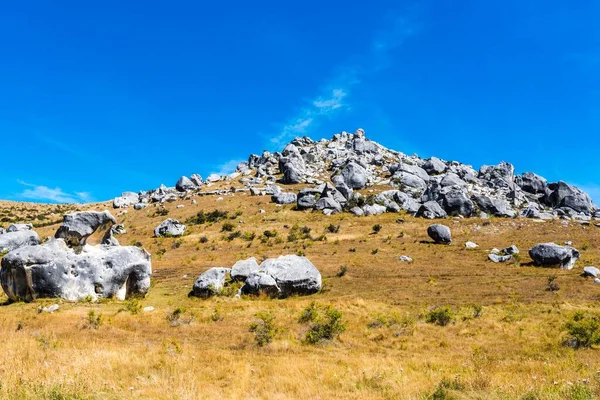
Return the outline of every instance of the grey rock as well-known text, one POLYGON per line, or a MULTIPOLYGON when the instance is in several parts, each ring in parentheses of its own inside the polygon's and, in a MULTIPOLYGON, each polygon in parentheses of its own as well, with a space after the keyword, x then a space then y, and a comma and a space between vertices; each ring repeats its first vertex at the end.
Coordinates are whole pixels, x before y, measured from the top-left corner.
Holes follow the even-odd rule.
POLYGON ((134 192, 123 192, 121 196, 120 197, 116 197, 113 201, 113 208, 126 208, 133 204, 138 203, 140 200, 139 194, 138 194, 134 192))
POLYGON ((150 254, 137 247, 116 247, 84 245, 80 253, 68 247, 63 239, 53 239, 42 245, 22 247, 7 254, 1 261, 0 280, 6 295, 13 301, 32 301, 38 298, 62 298, 67 300, 76 301, 90 297, 94 299, 115 297, 121 300, 133 296, 144 296, 150 287, 150 279, 152 272, 150 254))
POLYGON ((218 174, 213 173, 208 176, 206 180, 211 183, 215 183, 221 181, 222 179, 222 177, 218 174))
POLYGON ((81 245, 85 244, 88 238, 100 228, 117 223, 116 219, 111 215, 109 211, 106 210, 102 212, 96 211, 90 211, 78 212, 67 214, 63 217, 63 222, 55 234, 55 238, 62 238, 68 243, 74 244, 77 243, 81 245))
POLYGON ((227 275, 232 271, 228 268, 211 268, 199 276, 195 282, 191 294, 198 297, 209 297, 218 294, 223 290, 227 275))
POLYGON ((454 216, 461 215, 459 216, 469 217, 475 214, 475 208, 474 204, 463 190, 457 188, 453 188, 442 194, 442 204, 444 209, 448 215, 454 216))
POLYGON ((297 202, 297 195, 294 193, 290 193, 282 192, 280 193, 274 194, 271 198, 273 202, 274 202, 278 204, 293 204, 297 202))
POLYGON ((465 187, 467 186, 466 182, 461 179, 458 175, 452 172, 448 172, 443 178, 439 184, 443 187, 454 186, 465 187))
POLYGON ((566 246, 561 246, 554 243, 543 243, 535 246, 529 250, 529 255, 538 266, 549 267, 558 267, 569 270, 572 269, 575 263, 580 256, 579 251, 572 247, 566 246))
POLYGON ((176 190, 180 192, 184 192, 193 190, 197 189, 197 187, 190 179, 185 176, 183 176, 177 181, 176 186, 176 190))
POLYGON ((526 172, 521 175, 515 178, 515 182, 523 191, 534 194, 541 194, 545 193, 547 185, 546 179, 534 173, 530 172, 526 172))
POLYGON ((414 260, 410 257, 405 255, 403 255, 399 257, 399 260, 403 262, 405 262, 412 263, 413 261, 414 260))
POLYGON ((583 268, 583 275, 585 276, 589 276, 597 278, 600 276, 600 269, 597 268, 592 266, 587 266, 583 268))
POLYGON ((259 270, 259 265, 257 262, 256 258, 252 257, 245 260, 241 260, 236 262, 231 269, 231 278, 236 281, 245 281, 251 273, 259 270))
POLYGON ((521 253, 516 245, 512 245, 509 247, 505 248, 501 250, 501 254, 502 253, 506 255, 513 255, 521 253))
POLYGON ((33 225, 29 223, 26 223, 22 224, 13 224, 7 227, 6 232, 14 232, 31 230, 33 229, 33 225))
POLYGON ((437 202, 432 201, 428 201, 422 205, 419 209, 416 214, 417 217, 422 217, 427 219, 431 219, 446 218, 447 214, 437 202))
POLYGON ((435 243, 440 244, 450 244, 452 241, 451 236, 451 232, 450 228, 444 225, 440 224, 433 224, 428 227, 427 232, 430 238, 434 240, 435 243))
POLYGON ((441 174, 445 172, 447 167, 445 163, 441 160, 440 159, 435 157, 432 157, 423 165, 423 169, 430 175, 437 175, 441 174))
POLYGON ((60 306, 57 304, 52 304, 52 305, 45 307, 41 307, 41 305, 38 309, 38 312, 43 313, 53 313, 58 310, 59 310, 60 306))
POLYGON ((500 255, 492 253, 491 252, 488 256, 489 260, 495 263, 503 263, 508 261, 512 259, 513 258, 512 255, 500 255))
POLYGON ((155 228, 154 232, 156 237, 170 236, 171 237, 182 236, 186 229, 186 225, 180 223, 178 220, 169 218, 161 223, 159 226, 155 228))
POLYGON ((387 211, 386 207, 378 204, 374 204, 372 205, 366 205, 362 207, 363 214, 366 216, 369 216, 374 215, 372 216, 380 215, 386 212, 387 211))
POLYGON ((352 189, 362 189, 366 187, 368 182, 368 175, 367 170, 356 162, 350 161, 346 165, 342 170, 340 174, 346 186, 352 189))
POLYGON ((245 294, 251 294, 266 290, 271 295, 279 297, 287 297, 293 295, 308 295, 316 293, 321 290, 322 284, 320 271, 306 258, 293 255, 289 255, 265 260, 260 266, 260 270, 255 272, 251 273, 241 291, 245 294))
POLYGON ((364 215, 364 211, 359 207, 352 207, 349 211, 356 216, 362 216, 364 215))
POLYGON ((337 202, 333 199, 328 197, 326 198, 322 198, 317 201, 314 207, 318 210, 331 210, 335 212, 341 212, 342 210, 342 205, 337 202))
POLYGON ((35 231, 25 230, 27 231, 7 232, 1 235, 0 236, 0 253, 4 252, 8 252, 12 251, 21 247, 35 245, 39 244, 39 239, 38 235, 35 231))
POLYGON ((465 247, 468 249, 475 249, 479 247, 480 246, 471 241, 467 241, 465 244, 465 247))
POLYGON ((498 189, 499 188, 512 189, 514 186, 514 167, 511 163, 502 162, 496 166, 482 166, 477 177, 482 180, 490 187, 498 189))
POLYGON ((145 203, 137 203, 135 204, 134 205, 134 210, 141 210, 147 207, 149 205, 145 203))
POLYGON ((202 177, 198 174, 192 174, 190 177, 190 181, 197 187, 199 187, 203 185, 202 177))
POLYGON ((483 195, 476 195, 472 198, 479 207, 481 211, 491 214, 498 217, 513 217, 517 214, 510 206, 507 200, 501 199, 491 198, 487 196, 483 195))
POLYGON ((567 207, 577 212, 584 213, 587 215, 591 214, 594 208, 591 199, 588 194, 585 193, 579 189, 564 182, 560 181, 561 182, 548 184, 547 191, 546 203, 553 207, 567 207))
POLYGON ((270 296, 275 297, 279 296, 280 290, 274 277, 267 273, 262 271, 254 271, 249 275, 244 284, 240 290, 241 293, 247 295, 257 295, 261 293, 264 293, 270 296))

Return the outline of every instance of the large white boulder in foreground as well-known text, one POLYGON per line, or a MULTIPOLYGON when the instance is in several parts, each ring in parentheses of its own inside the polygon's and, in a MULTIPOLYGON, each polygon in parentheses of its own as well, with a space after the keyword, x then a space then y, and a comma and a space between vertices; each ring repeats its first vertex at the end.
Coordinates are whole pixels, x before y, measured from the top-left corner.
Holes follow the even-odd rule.
POLYGON ((144 296, 149 289, 152 271, 150 255, 143 249, 132 246, 109 246, 99 245, 95 246, 85 245, 78 251, 68 247, 63 239, 53 239, 42 245, 22 247, 7 254, 1 261, 0 281, 5 292, 12 301, 32 301, 38 298, 59 298, 74 301, 90 298, 94 299, 115 297, 121 300, 134 296, 144 296))

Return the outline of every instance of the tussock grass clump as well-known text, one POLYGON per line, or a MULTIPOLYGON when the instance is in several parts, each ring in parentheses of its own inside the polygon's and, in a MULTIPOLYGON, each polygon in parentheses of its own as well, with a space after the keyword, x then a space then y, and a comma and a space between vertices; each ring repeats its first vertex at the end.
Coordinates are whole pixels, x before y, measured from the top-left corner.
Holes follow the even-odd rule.
POLYGON ((346 325, 344 321, 342 312, 336 309, 332 306, 319 305, 313 302, 303 310, 299 318, 298 322, 309 326, 307 330, 302 337, 302 341, 307 344, 314 345, 334 340, 346 330, 346 325))
POLYGON ((455 317, 453 310, 450 307, 447 306, 443 307, 437 307, 429 311, 425 316, 425 322, 434 324, 440 326, 445 326, 454 321, 455 317))
POLYGON ((258 347, 262 347, 270 343, 271 343, 277 332, 274 321, 275 317, 272 313, 265 311, 260 311, 255 316, 256 319, 249 326, 249 332, 254 333, 254 339, 258 347))
POLYGON ((564 343, 567 346, 575 348, 588 348, 600 344, 600 314, 596 313, 591 313, 577 312, 565 323, 563 328, 567 331, 568 335, 564 343))

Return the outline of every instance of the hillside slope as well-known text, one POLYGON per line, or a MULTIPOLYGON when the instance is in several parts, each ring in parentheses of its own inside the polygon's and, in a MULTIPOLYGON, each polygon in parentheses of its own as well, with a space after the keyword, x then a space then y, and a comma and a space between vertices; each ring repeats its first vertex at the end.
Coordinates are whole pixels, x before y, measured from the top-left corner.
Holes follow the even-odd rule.
MULTIPOLYGON (((600 228, 575 221, 491 218, 447 219, 441 221, 452 228, 454 245, 441 246, 430 243, 425 230, 431 222, 400 212, 358 218, 346 212, 324 217, 321 213, 295 210, 295 205, 275 205, 269 196, 251 196, 249 192, 228 193, 231 182, 215 182, 211 188, 223 194, 211 196, 184 196, 138 210, 130 208, 116 218, 128 232, 118 237, 122 245, 141 245, 153 255, 153 285, 147 297, 139 303, 110 301, 78 304, 44 299, 31 304, 17 303, 0 306, 3 351, 0 355, 1 397, 16 398, 263 398, 422 398, 441 393, 458 398, 589 398, 600 394, 599 357, 597 350, 574 349, 560 345, 566 336, 562 325, 577 311, 596 312, 600 298, 600 285, 580 276, 583 265, 597 265, 600 259, 600 228), (235 261, 252 256, 262 259, 283 254, 304 254, 321 270, 325 288, 317 295, 284 299, 216 297, 207 300, 187 297, 196 277, 211 266, 231 266, 235 261), (301 343, 306 326, 297 322, 301 313, 312 301, 339 309, 348 327, 338 340, 316 346, 301 343), (583 254, 572 271, 532 267, 526 250, 536 243, 571 241, 583 254), (180 238, 153 238, 153 229, 167 217, 186 222, 198 211, 228 210, 234 231, 242 234, 229 240, 230 232, 222 232, 223 223, 189 224, 187 234, 180 238), (279 330, 270 346, 257 347, 248 328, 260 311, 270 311, 279 330), (516 244, 522 251, 519 259, 505 265, 487 262, 488 250, 516 244), (431 308, 449 305, 454 320, 444 327, 425 322, 431 308), (53 313, 38 313, 38 307, 58 303, 61 309, 53 313), (295 226, 308 228, 306 238, 291 234, 295 226), (548 290, 548 277, 554 275, 560 290, 548 290), (463 245, 469 239, 481 247, 468 251, 463 245), (401 254, 414 258, 412 264, 399 261, 401 254), (265 231, 276 231, 276 237, 264 238, 265 231), (328 225, 340 226, 338 233, 329 232, 328 225), (383 228, 376 234, 372 227, 378 223, 383 228), (154 307, 152 312, 143 312, 140 307, 154 307)), ((110 208, 110 203, 76 206, 56 206, 1 202, 0 211, 14 222, 50 223, 66 210, 110 208)), ((58 223, 36 228, 41 237, 52 236, 58 223)), ((374 186, 361 191, 365 196, 383 191, 387 187, 374 186)))

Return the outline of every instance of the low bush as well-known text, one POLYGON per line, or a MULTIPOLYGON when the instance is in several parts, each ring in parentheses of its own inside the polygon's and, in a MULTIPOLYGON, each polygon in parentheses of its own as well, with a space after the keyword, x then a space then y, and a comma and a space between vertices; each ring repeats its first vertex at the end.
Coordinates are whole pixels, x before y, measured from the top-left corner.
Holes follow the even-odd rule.
POLYGON ((343 314, 332 306, 317 305, 314 301, 307 308, 303 310, 299 318, 298 322, 309 326, 302 339, 304 343, 313 345, 321 343, 325 341, 330 341, 335 339, 345 331, 346 327, 343 321, 343 314))

